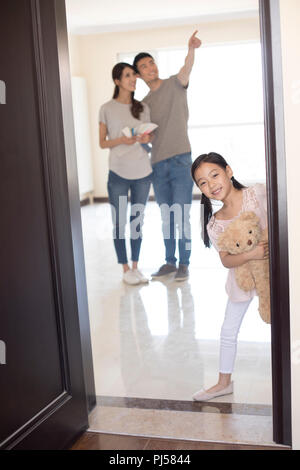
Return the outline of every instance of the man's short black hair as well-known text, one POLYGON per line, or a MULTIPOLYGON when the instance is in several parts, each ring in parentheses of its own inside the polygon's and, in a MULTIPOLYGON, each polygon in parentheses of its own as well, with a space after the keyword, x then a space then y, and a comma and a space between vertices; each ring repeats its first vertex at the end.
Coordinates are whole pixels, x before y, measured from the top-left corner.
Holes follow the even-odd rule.
POLYGON ((133 63, 133 67, 135 68, 136 73, 138 73, 137 65, 140 60, 144 58, 148 57, 152 59, 154 58, 148 53, 146 52, 142 52, 138 54, 137 54, 134 59, 133 63))

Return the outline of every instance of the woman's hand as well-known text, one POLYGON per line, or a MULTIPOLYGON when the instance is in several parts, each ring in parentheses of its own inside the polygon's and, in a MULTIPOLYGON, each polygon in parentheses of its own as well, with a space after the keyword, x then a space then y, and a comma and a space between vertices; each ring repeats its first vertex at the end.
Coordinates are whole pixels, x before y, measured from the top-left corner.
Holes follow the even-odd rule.
POLYGON ((137 142, 138 142, 142 144, 147 144, 151 142, 152 140, 152 138, 150 134, 142 134, 138 136, 137 137, 137 142))
POLYGON ((137 141, 137 137, 135 136, 130 137, 122 136, 120 139, 120 143, 126 145, 132 145, 136 143, 137 141))
POLYGON ((264 260, 269 258, 269 247, 268 242, 260 242, 254 249, 249 252, 248 251, 249 256, 249 260, 264 260))

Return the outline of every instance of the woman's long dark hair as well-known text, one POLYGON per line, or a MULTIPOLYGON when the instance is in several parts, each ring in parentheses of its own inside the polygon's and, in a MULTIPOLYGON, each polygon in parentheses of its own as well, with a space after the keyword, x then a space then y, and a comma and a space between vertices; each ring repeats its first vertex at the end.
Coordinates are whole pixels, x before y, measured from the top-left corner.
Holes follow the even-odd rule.
MULTIPOLYGON (((112 71, 112 75, 113 81, 117 80, 121 80, 122 75, 123 71, 127 67, 131 69, 136 73, 135 68, 131 65, 127 63, 122 62, 115 65, 112 71)), ((132 115, 137 119, 139 119, 140 115, 144 108, 141 102, 135 100, 134 96, 134 92, 132 92, 131 95, 131 103, 132 101, 131 111, 132 115)), ((119 95, 119 86, 115 84, 115 87, 113 95, 113 99, 116 99, 119 95)))
MULTIPOLYGON (((202 193, 201 202, 201 219, 203 222, 202 232, 202 236, 205 246, 209 248, 211 245, 207 230, 207 225, 213 213, 212 207, 211 200, 202 193)), ((228 164, 224 158, 220 155, 216 153, 212 152, 207 154, 200 155, 193 163, 191 169, 191 174, 194 181, 197 185, 195 178, 195 173, 202 163, 210 163, 215 164, 226 170, 228 164)), ((246 187, 240 183, 233 177, 231 178, 233 187, 239 190, 241 190, 246 187)))

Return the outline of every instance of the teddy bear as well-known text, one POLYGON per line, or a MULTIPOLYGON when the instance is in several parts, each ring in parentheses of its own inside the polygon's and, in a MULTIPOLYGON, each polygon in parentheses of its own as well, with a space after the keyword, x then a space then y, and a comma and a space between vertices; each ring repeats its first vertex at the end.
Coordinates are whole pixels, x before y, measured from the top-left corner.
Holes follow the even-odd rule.
MULTIPOLYGON (((220 235, 218 239, 218 246, 221 251, 225 251, 231 254, 240 254, 251 250, 256 247, 260 241, 267 241, 268 237, 267 229, 261 230, 259 219, 255 213, 250 212, 244 212, 230 223, 220 235)), ((269 272, 269 259, 251 260, 242 265, 235 268, 235 275, 238 286, 245 291, 249 291, 255 288, 259 299, 259 313, 263 321, 267 323, 271 323, 270 316, 270 295, 269 272)))

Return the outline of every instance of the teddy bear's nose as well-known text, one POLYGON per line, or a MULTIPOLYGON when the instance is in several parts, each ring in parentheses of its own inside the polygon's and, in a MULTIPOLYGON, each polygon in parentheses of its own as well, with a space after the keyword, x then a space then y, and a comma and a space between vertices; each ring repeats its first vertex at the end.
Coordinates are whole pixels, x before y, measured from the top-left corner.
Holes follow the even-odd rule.
POLYGON ((248 240, 248 245, 251 246, 252 245, 252 241, 250 240, 248 240))

